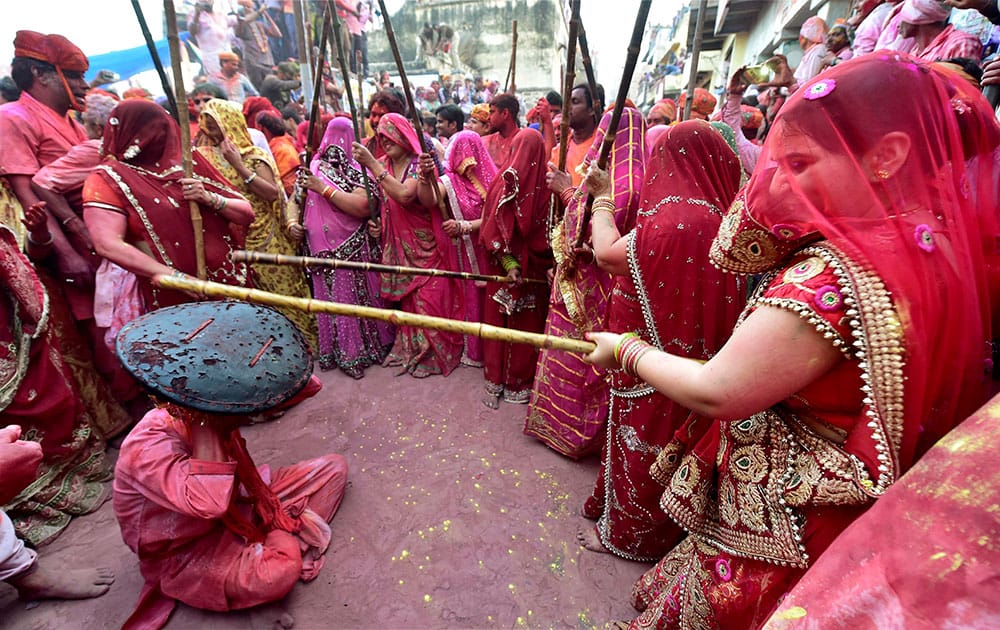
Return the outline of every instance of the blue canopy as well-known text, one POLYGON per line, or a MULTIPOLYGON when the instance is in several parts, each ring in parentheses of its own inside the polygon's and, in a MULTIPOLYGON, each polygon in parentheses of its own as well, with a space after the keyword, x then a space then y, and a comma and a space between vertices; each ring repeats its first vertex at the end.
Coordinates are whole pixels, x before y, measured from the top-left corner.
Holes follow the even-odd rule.
MULTIPOLYGON (((90 65, 86 78, 91 81, 98 71, 106 69, 116 72, 124 79, 142 72, 155 69, 154 63, 146 46, 142 45, 138 47, 96 55, 92 55, 88 57, 90 65)), ((165 38, 154 42, 158 54, 169 77, 171 63, 168 42, 165 38)), ((180 40, 186 44, 190 37, 188 31, 179 33, 180 40)), ((196 56, 192 53, 191 58, 195 60, 196 56)))

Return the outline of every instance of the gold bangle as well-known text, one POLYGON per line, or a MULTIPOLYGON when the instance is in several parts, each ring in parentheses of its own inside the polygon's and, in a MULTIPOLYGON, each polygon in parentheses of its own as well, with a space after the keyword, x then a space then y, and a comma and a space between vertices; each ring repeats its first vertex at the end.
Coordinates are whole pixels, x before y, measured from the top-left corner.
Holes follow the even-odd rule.
POLYGON ((380 184, 382 183, 384 179, 390 175, 388 169, 384 169, 376 178, 376 182, 380 184))

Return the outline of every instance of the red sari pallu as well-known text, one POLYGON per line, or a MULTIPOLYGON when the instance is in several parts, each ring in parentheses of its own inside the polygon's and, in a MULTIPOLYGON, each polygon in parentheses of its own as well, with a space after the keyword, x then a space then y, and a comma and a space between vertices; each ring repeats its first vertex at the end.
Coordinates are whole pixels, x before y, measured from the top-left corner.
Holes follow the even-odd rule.
MULTIPOLYGON (((712 246, 712 260, 729 271, 766 274, 741 318, 751 318, 758 309, 786 309, 804 319, 840 358, 828 371, 778 403, 742 419, 691 420, 660 454, 651 472, 666 487, 660 505, 690 535, 635 584, 632 601, 642 612, 633 627, 756 628, 765 621, 780 599, 822 553, 842 553, 834 539, 888 489, 938 439, 985 401, 986 371, 989 367, 990 305, 986 270, 995 259, 996 211, 992 157, 1000 135, 991 109, 981 95, 953 75, 902 54, 879 52, 840 64, 801 87, 781 109, 750 183, 732 205, 712 246), (913 107, 889 112, 868 97, 879 90, 895 94, 913 107)), ((797 341, 776 334, 759 340, 761 352, 797 341)))

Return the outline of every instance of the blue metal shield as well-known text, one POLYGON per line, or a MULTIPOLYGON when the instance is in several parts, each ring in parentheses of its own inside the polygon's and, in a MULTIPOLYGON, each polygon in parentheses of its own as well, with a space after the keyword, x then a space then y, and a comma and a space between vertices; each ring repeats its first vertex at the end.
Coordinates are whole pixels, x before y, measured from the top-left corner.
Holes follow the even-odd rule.
POLYGON ((257 413, 275 407, 293 396, 305 386, 312 373, 312 359, 306 343, 297 329, 286 317, 270 307, 234 301, 211 301, 185 304, 153 311, 126 324, 118 334, 116 342, 117 355, 132 375, 157 394, 170 401, 205 412, 229 414, 257 413))

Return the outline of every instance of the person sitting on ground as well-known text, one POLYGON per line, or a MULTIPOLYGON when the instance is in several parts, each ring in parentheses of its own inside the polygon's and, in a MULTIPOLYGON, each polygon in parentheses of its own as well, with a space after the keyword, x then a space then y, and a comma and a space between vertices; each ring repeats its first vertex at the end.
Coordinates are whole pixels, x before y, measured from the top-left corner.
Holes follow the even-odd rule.
POLYGON ((127 367, 151 392, 159 406, 147 413, 122 444, 114 481, 114 510, 126 545, 136 554, 145 583, 135 610, 124 625, 129 628, 162 628, 178 601, 196 608, 219 611, 247 608, 284 598, 299 580, 308 582, 319 575, 332 536, 329 523, 344 497, 348 463, 341 454, 325 454, 276 470, 254 464, 239 430, 254 415, 291 400, 310 380, 312 357, 292 323, 273 309, 239 302, 205 302, 162 310, 130 322, 118 336, 118 355, 127 367), (176 386, 178 370, 210 363, 215 367, 180 390, 176 386), (163 363, 147 362, 153 347, 163 363))

